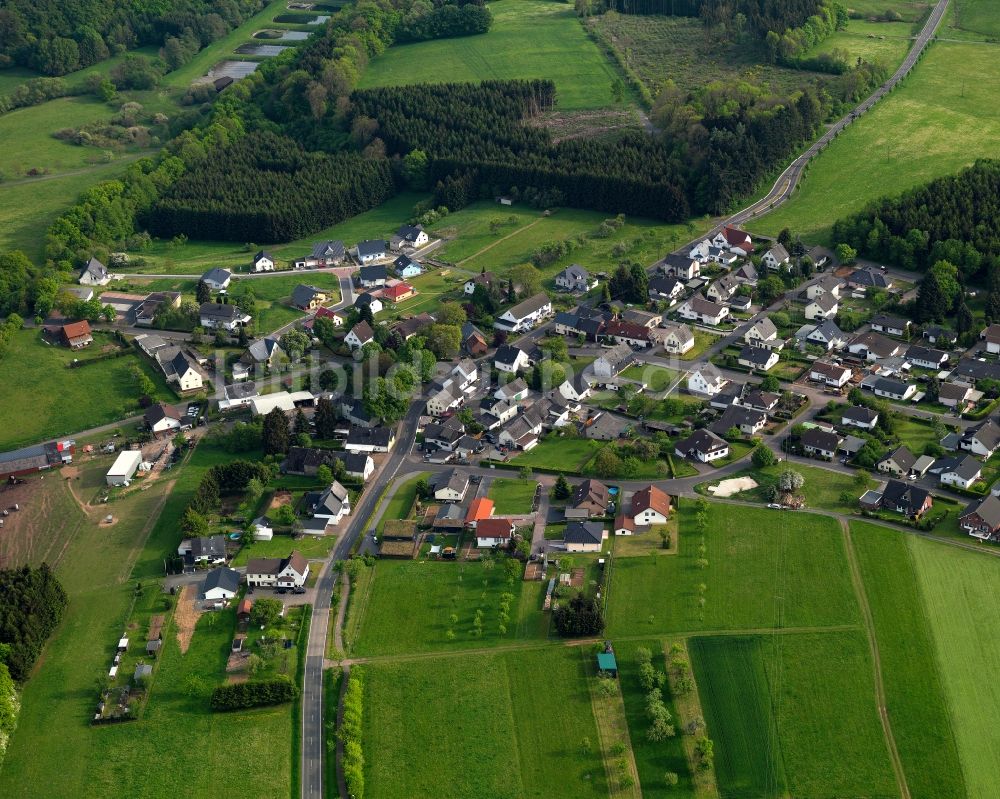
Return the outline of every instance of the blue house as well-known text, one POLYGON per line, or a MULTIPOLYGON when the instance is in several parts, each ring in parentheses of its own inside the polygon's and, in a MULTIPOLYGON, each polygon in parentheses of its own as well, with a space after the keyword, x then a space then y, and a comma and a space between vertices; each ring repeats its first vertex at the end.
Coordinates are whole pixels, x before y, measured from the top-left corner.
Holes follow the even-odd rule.
POLYGON ((423 269, 420 263, 405 255, 400 255, 393 263, 394 270, 400 278, 407 279, 415 277, 423 273, 423 269))

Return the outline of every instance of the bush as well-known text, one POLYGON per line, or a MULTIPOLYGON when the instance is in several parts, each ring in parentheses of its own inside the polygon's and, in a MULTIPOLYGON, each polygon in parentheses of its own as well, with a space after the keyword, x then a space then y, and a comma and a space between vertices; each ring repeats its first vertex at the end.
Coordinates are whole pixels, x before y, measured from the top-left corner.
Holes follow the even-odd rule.
POLYGON ((294 700, 298 695, 298 689, 289 677, 281 675, 267 680, 221 685, 214 690, 211 699, 211 707, 213 711, 222 712, 279 704, 294 700))

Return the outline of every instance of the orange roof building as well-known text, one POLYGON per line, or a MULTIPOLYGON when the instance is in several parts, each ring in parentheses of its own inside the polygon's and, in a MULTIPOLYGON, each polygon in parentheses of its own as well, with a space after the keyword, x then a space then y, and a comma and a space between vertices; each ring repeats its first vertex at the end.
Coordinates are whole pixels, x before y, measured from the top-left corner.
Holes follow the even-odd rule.
POLYGON ((488 519, 493 515, 494 509, 494 502, 487 498, 477 498, 472 501, 469 507, 465 520, 466 526, 472 527, 476 527, 478 523, 483 520, 488 519))
POLYGON ((651 485, 634 493, 632 500, 632 515, 633 523, 637 526, 647 526, 653 524, 662 524, 668 520, 670 512, 670 496, 654 485, 651 485))

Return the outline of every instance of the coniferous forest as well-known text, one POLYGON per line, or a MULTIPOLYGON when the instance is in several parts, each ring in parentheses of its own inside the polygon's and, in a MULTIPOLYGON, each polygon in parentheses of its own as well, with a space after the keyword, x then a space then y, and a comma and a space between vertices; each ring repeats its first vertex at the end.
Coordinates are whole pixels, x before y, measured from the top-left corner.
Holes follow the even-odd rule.
POLYGON ((61 619, 68 600, 65 592, 46 563, 36 568, 26 567, 0 571, 0 644, 9 645, 10 651, 6 658, 6 664, 12 677, 19 682, 26 680, 46 641, 61 619))

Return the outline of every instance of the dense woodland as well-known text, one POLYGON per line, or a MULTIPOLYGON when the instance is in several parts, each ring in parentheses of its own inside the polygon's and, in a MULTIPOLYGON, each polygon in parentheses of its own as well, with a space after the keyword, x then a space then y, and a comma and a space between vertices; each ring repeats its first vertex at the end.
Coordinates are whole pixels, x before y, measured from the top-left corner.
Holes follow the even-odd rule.
POLYGON ((168 237, 182 232, 194 238, 277 242, 290 241, 380 205, 396 192, 389 164, 385 158, 367 159, 356 153, 309 153, 291 139, 271 133, 254 133, 219 148, 196 170, 189 171, 169 188, 143 220, 152 235, 168 237))
POLYGON ((957 266, 965 280, 987 280, 1000 259, 1000 235, 996 222, 1000 215, 1000 160, 981 160, 959 174, 940 178, 895 197, 886 197, 869 204, 863 211, 836 222, 833 229, 833 240, 848 244, 859 252, 874 259, 890 262, 909 269, 926 270, 939 261, 947 261, 957 266))
POLYGON ((27 679, 47 639, 61 619, 68 601, 66 593, 46 563, 34 568, 26 566, 21 568, 0 571, 0 644, 7 644, 5 662, 12 678, 20 683, 27 679))
POLYGON ((168 62, 183 52, 189 55, 221 37, 263 7, 263 0, 105 0, 5 0, 0 12, 0 66, 20 65, 32 68, 48 75, 62 75, 101 61, 112 55, 143 45, 163 45, 168 62))
POLYGON ((604 0, 601 6, 624 14, 685 16, 701 18, 707 25, 731 24, 740 15, 743 19, 742 24, 762 38, 769 31, 783 32, 787 29, 801 27, 809 17, 817 14, 824 0, 604 0))

